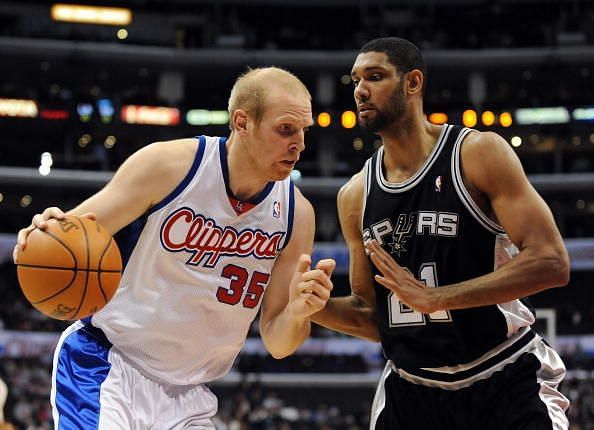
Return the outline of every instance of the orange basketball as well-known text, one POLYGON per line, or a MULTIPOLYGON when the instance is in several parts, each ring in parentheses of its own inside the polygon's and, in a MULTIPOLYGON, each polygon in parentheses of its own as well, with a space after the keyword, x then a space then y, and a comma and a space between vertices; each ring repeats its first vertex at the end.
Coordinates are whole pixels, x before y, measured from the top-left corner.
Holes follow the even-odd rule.
POLYGON ((113 296, 119 284, 122 268, 121 256, 117 245, 107 230, 94 221, 86 218, 69 215, 65 220, 50 219, 46 230, 35 229, 28 235, 26 248, 19 254, 17 269, 19 283, 24 294, 33 306, 46 315, 56 319, 69 320, 84 318, 98 311, 106 305, 113 296))

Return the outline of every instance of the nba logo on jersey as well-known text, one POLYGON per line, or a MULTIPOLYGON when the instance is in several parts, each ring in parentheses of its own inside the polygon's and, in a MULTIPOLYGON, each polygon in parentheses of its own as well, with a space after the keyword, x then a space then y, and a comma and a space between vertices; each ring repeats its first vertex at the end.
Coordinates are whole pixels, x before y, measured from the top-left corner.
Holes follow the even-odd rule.
POLYGON ((280 218, 281 206, 279 201, 274 201, 273 206, 273 217, 276 218, 280 218))
POLYGON ((435 191, 437 192, 441 192, 442 184, 442 177, 441 175, 437 177, 436 176, 435 183, 435 191))

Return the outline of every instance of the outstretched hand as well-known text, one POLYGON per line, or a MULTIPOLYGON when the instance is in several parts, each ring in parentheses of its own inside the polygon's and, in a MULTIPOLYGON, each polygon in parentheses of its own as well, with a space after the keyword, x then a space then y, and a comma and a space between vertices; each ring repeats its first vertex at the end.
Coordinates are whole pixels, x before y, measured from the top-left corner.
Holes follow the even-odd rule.
MULTIPOLYGON (((62 220, 67 216, 59 207, 48 207, 41 214, 37 214, 33 216, 31 224, 18 232, 17 238, 17 242, 13 250, 13 260, 15 264, 18 262, 18 256, 20 252, 26 248, 27 238, 30 233, 37 228, 44 230, 47 228, 47 221, 53 218, 55 219, 62 220)), ((95 220, 96 218, 96 214, 88 212, 80 216, 95 220)))
POLYGON ((311 269, 311 257, 304 253, 300 258, 291 282, 289 304, 291 314, 294 318, 299 319, 307 318, 324 308, 330 296, 333 285, 330 279, 337 263, 332 259, 328 259, 320 260, 316 265, 315 269, 311 269))
POLYGON ((414 310, 425 314, 429 314, 438 310, 434 303, 436 288, 427 287, 424 282, 417 280, 409 270, 401 266, 374 240, 366 243, 366 247, 369 252, 372 262, 381 273, 381 275, 375 275, 374 279, 381 285, 393 292, 398 298, 402 302, 414 310))

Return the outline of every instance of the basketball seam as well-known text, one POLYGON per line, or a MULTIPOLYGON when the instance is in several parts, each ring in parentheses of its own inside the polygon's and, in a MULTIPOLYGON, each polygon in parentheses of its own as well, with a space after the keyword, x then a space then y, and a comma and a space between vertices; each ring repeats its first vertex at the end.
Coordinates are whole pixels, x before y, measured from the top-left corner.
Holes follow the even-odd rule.
POLYGON ((113 238, 110 238, 110 240, 107 245, 104 249, 100 257, 97 270, 98 274, 98 285, 101 292, 103 296, 106 305, 108 301, 107 296, 103 288, 101 278, 101 272, 121 272, 119 271, 115 271, 101 270, 102 266, 102 262, 105 255, 109 249, 113 241, 113 238))
POLYGON ((47 231, 39 229, 42 232, 46 234, 51 237, 63 246, 70 254, 71 255, 74 262, 74 266, 69 269, 73 270, 76 269, 78 265, 78 261, 75 254, 72 251, 62 240, 55 235, 47 231))
POLYGON ((41 265, 23 264, 17 264, 17 266, 22 267, 35 269, 58 270, 65 270, 77 272, 81 271, 92 272, 100 272, 98 271, 109 273, 121 273, 121 270, 105 270, 93 269, 73 268, 58 266, 45 266, 41 265))
MULTIPOLYGON (((80 311, 84 302, 86 295, 88 287, 89 276, 89 272, 86 270, 85 277, 85 281, 83 290, 80 301, 76 310, 72 318, 76 317, 80 311)), ((90 263, 90 253, 89 248, 88 237, 86 229, 83 222, 79 217, 75 216, 75 217, 79 222, 82 227, 85 238, 85 242, 87 259, 86 267, 89 267, 90 263)))
POLYGON ((62 289, 58 291, 50 296, 38 301, 32 302, 31 303, 35 305, 36 304, 40 304, 52 299, 59 295, 65 291, 72 286, 72 285, 76 279, 76 271, 74 271, 74 275, 70 282, 62 289))
MULTIPOLYGON (((43 303, 54 298, 62 293, 68 289, 73 284, 76 279, 77 273, 76 271, 78 263, 76 256, 68 246, 59 238, 55 235, 45 230, 39 229, 37 226, 36 229, 45 234, 49 236, 62 245, 71 256, 74 262, 74 267, 70 268, 64 267, 61 269, 67 269, 73 271, 73 275, 70 281, 64 288, 57 292, 49 296, 37 301, 31 303, 35 305, 43 303)), ((25 267, 29 267, 29 266, 22 264, 19 266, 25 267)))

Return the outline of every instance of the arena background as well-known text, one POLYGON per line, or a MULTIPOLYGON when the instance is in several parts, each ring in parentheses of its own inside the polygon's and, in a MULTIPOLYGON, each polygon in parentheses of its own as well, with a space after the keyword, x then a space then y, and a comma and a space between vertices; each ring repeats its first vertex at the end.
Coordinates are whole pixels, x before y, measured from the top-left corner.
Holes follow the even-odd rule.
MULTIPOLYGON (((573 430, 594 429, 594 293, 594 180, 594 3, 589 1, 435 0, 171 0, 108 1, 77 4, 129 8, 126 13, 109 13, 31 0, 0 2, 0 373, 10 389, 4 417, 19 429, 51 429, 49 402, 51 355, 59 333, 67 324, 45 318, 27 303, 19 290, 11 254, 17 232, 35 213, 52 204, 68 209, 100 188, 130 153, 151 142, 201 134, 227 135, 226 101, 235 76, 249 67, 272 65, 284 67, 298 75, 311 89, 316 120, 294 178, 317 212, 316 257, 331 256, 338 260, 335 295, 348 293, 348 257, 337 222, 335 192, 379 145, 377 138, 361 131, 353 122, 352 86, 348 75, 357 50, 368 39, 391 35, 409 38, 424 50, 429 70, 425 110, 433 123, 446 121, 498 132, 514 146, 533 184, 550 206, 572 257, 572 270, 570 286, 536 295, 532 300, 539 313, 539 329, 562 354, 570 372, 562 390, 573 401, 569 413, 573 430)), ((369 409, 382 360, 378 345, 315 329, 312 338, 292 357, 278 361, 266 354, 254 328, 230 376, 212 385, 220 400, 217 429, 367 429, 369 409)))

